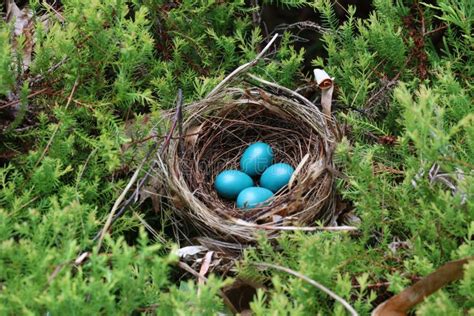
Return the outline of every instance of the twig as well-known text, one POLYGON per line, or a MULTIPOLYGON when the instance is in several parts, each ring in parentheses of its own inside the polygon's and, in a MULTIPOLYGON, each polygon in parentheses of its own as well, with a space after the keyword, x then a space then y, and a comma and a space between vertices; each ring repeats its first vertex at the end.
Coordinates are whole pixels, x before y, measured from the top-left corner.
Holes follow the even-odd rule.
MULTIPOLYGON (((182 122, 183 118, 182 111, 183 99, 182 90, 178 88, 178 95, 177 106, 176 119, 178 126, 178 138, 179 136, 178 143, 179 147, 180 155, 182 154, 184 150, 183 139, 183 129, 182 122)), ((171 134, 170 137, 172 136, 171 134)))
POLYGON ((140 307, 136 309, 136 311, 141 312, 146 312, 144 313, 155 311, 159 306, 159 304, 152 304, 144 307, 140 307))
MULTIPOLYGON (((355 96, 354 96, 350 106, 350 108, 353 108, 357 98, 363 87, 363 81, 359 86, 358 90, 356 92, 355 96)), ((385 59, 382 59, 369 73, 367 76, 365 76, 367 79, 371 77, 374 72, 381 66, 384 61, 385 63, 385 59)))
POLYGON ((54 270, 50 275, 48 278, 47 283, 48 287, 52 282, 57 276, 61 271, 65 265, 69 264, 71 262, 65 262, 67 263, 63 263, 56 266, 54 270))
POLYGON ((66 22, 65 21, 65 18, 62 16, 60 12, 59 12, 50 5, 45 1, 45 2, 41 3, 48 9, 49 9, 54 12, 55 15, 58 20, 62 23, 66 22))
POLYGON ((421 34, 425 35, 425 25, 424 14, 423 10, 420 5, 419 1, 415 1, 415 5, 418 11, 420 18, 421 30, 421 34))
MULTIPOLYGON (((391 285, 391 282, 378 282, 380 283, 370 284, 366 285, 365 288, 370 289, 376 289, 382 287, 387 287, 391 285)), ((363 287, 359 284, 354 284, 356 285, 352 285, 352 288, 355 289, 360 289, 363 287)))
POLYGON ((34 84, 38 83, 44 79, 46 75, 49 75, 65 63, 69 59, 68 56, 65 56, 62 60, 52 66, 45 72, 34 77, 30 80, 30 84, 34 84))
MULTIPOLYGON (((150 135, 140 139, 138 139, 134 141, 127 143, 125 143, 125 145, 130 146, 140 144, 145 142, 151 139, 155 138, 159 139, 160 138, 164 138, 162 139, 169 137, 166 135, 167 136, 154 135, 150 135)), ((200 135, 201 133, 199 132, 195 132, 197 133, 191 133, 180 136, 176 136, 170 138, 173 140, 177 140, 188 137, 193 136, 200 135)))
POLYGON ((304 281, 310 284, 324 292, 331 297, 342 304, 351 315, 355 316, 359 315, 352 306, 346 301, 344 299, 325 287, 321 284, 306 276, 298 272, 288 268, 272 264, 266 263, 261 263, 251 262, 250 264, 254 265, 258 267, 266 268, 270 268, 285 272, 299 278, 304 281))
MULTIPOLYGON (((22 101, 20 100, 17 100, 6 103, 0 106, 0 109, 2 109, 19 104, 22 101)), ((45 88, 38 90, 28 95, 27 98, 29 99, 50 89, 48 88, 45 88)))
POLYGON ((272 87, 286 93, 287 94, 301 101, 306 105, 312 108, 316 108, 316 105, 315 105, 309 100, 303 96, 290 89, 271 82, 254 75, 249 73, 248 76, 253 79, 268 86, 272 87))
POLYGON ((88 251, 84 252, 74 260, 74 265, 80 265, 90 256, 90 252, 86 252, 88 251))
POLYGON ((132 177, 125 188, 122 192, 119 197, 115 202, 104 226, 100 234, 100 236, 98 242, 98 249, 100 249, 104 238, 113 221, 114 216, 119 206, 125 198, 126 195, 137 179, 140 172, 146 161, 148 157, 144 158, 141 163, 134 173, 132 177))
POLYGON ((161 236, 141 217, 140 216, 138 213, 134 212, 133 211, 134 216, 138 219, 145 228, 146 229, 152 234, 155 239, 163 244, 167 244, 165 243, 167 242, 165 238, 161 236))
MULTIPOLYGON (((132 202, 138 198, 139 193, 139 189, 149 177, 149 172, 144 176, 139 183, 135 191, 122 205, 120 209, 117 209, 125 198, 125 196, 131 188, 137 179, 138 175, 145 163, 156 149, 157 143, 154 143, 147 153, 147 154, 135 172, 124 190, 114 204, 105 224, 101 231, 95 236, 94 240, 98 240, 98 248, 100 249, 106 233, 110 227, 125 211, 132 202)), ((178 100, 177 109, 172 126, 160 149, 160 153, 164 152, 171 140, 173 134, 178 124, 178 120, 181 116, 182 98, 182 90, 178 89, 178 100)))
POLYGON ((428 36, 432 34, 448 28, 448 25, 444 24, 446 25, 443 25, 435 29, 429 31, 423 34, 423 36, 428 36))
POLYGON ((259 7, 258 0, 251 0, 251 6, 253 10, 252 13, 252 22, 254 27, 259 27, 261 22, 261 16, 259 11, 259 7))
POLYGON ((293 231, 355 231, 359 229, 357 227, 349 226, 339 226, 317 227, 310 227, 288 226, 281 226, 263 225, 255 224, 239 219, 235 219, 235 224, 249 227, 253 227, 257 229, 270 230, 293 231))
POLYGON ((366 103, 366 105, 364 111, 366 113, 370 110, 371 110, 373 106, 372 103, 374 103, 377 97, 384 92, 384 91, 389 89, 397 83, 402 73, 402 72, 411 60, 412 56, 409 56, 405 61, 403 68, 389 81, 370 97, 366 103))
POLYGON ((230 81, 237 75, 245 71, 255 65, 263 56, 271 46, 276 40, 280 34, 276 33, 273 37, 257 56, 256 55, 255 59, 247 63, 240 66, 233 71, 210 92, 207 96, 207 98, 214 95, 215 94, 226 84, 230 81))
POLYGON ((207 278, 205 276, 201 275, 187 264, 181 261, 178 262, 178 267, 179 267, 184 270, 196 277, 200 281, 207 282, 207 278))
POLYGON ((301 21, 296 23, 288 24, 284 23, 277 26, 269 35, 273 35, 274 32, 281 31, 285 32, 286 31, 290 29, 298 29, 299 31, 310 30, 323 34, 328 32, 331 31, 327 29, 322 27, 318 24, 311 21, 301 21))
POLYGON ((173 134, 178 124, 178 120, 182 117, 182 113, 181 109, 182 103, 182 92, 179 88, 178 93, 177 110, 174 117, 172 126, 170 129, 170 131, 165 139, 163 144, 160 150, 160 153, 163 153, 164 151, 168 146, 171 140, 173 134))

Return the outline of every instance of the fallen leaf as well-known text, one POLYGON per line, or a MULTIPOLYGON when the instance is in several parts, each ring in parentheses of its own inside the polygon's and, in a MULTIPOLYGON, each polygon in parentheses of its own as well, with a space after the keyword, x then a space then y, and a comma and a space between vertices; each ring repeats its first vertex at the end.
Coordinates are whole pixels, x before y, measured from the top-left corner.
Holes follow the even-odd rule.
MULTIPOLYGON (((213 251, 208 251, 205 256, 200 269, 199 274, 200 275, 203 277, 205 277, 209 269, 212 258, 212 257, 214 253, 213 251)), ((198 282, 200 283, 198 284, 204 284, 203 278, 199 278, 198 282)))
POLYGON ((177 253, 180 258, 184 258, 188 256, 193 256, 199 253, 207 250, 207 248, 202 246, 189 246, 185 247, 178 249, 177 253))
POLYGON ((444 286, 451 282, 461 279, 463 275, 463 265, 474 259, 474 256, 463 259, 449 262, 438 269, 434 272, 423 278, 410 287, 381 304, 372 312, 372 316, 404 316, 413 307, 424 300, 428 296, 435 292, 444 286))
POLYGON ((398 249, 408 249, 412 248, 412 245, 410 241, 401 241, 397 238, 395 238, 388 246, 388 247, 394 256, 397 253, 398 249))

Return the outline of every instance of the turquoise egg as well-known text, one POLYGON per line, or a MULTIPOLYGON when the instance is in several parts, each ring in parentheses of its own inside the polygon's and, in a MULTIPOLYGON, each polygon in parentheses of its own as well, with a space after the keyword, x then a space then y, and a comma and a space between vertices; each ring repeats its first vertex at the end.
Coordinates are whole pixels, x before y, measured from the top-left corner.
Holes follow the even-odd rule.
POLYGON ((250 187, 254 185, 254 183, 250 176, 240 171, 236 170, 225 170, 218 174, 215 180, 214 186, 220 196, 229 199, 235 199, 242 190, 246 188, 250 187))
POLYGON ((255 207, 264 202, 273 196, 273 193, 269 190, 265 188, 259 187, 250 187, 245 189, 240 192, 237 198, 237 208, 251 208, 255 207))
POLYGON ((268 189, 272 191, 272 192, 276 192, 289 183, 289 181, 294 171, 293 167, 285 163, 279 163, 272 165, 265 170, 260 179, 260 186, 268 189))
POLYGON ((259 175, 263 173, 265 169, 271 165, 273 161, 273 153, 272 149, 268 144, 261 142, 256 142, 248 147, 244 152, 241 158, 240 163, 241 170, 251 176, 259 175))

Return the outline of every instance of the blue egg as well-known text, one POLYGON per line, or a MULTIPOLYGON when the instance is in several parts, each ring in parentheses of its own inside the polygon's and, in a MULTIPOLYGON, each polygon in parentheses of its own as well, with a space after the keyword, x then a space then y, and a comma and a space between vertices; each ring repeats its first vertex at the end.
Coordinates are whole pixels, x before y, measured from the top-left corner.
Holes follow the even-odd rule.
POLYGON ((246 174, 240 171, 236 170, 225 170, 218 174, 215 181, 214 185, 217 191, 220 196, 229 199, 235 199, 242 190, 249 187, 253 186, 254 184, 253 180, 246 174))
POLYGON ((258 206, 263 206, 258 204, 260 204, 264 202, 273 196, 273 194, 270 190, 260 187, 250 187, 241 191, 237 198, 237 208, 252 208, 258 206))
POLYGON ((272 192, 276 192, 289 183, 289 181, 294 171, 293 167, 285 163, 279 163, 272 165, 265 170, 260 179, 260 186, 268 189, 272 191, 272 192))
POLYGON ((256 142, 248 147, 244 152, 241 158, 240 163, 241 170, 251 176, 259 175, 263 173, 265 169, 271 165, 273 161, 273 153, 272 149, 268 144, 261 142, 256 142))

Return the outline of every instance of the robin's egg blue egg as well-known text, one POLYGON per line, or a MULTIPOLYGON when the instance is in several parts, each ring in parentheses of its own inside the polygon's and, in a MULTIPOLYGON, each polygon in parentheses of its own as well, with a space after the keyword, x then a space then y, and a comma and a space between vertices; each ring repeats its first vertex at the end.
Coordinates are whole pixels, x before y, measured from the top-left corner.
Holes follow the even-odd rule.
POLYGON ((263 203, 273 196, 273 193, 269 190, 265 188, 259 187, 250 187, 245 189, 240 192, 237 198, 237 208, 253 208, 257 206, 263 206, 263 203))
POLYGON ((289 183, 289 181, 294 171, 294 168, 288 164, 284 163, 278 163, 272 165, 265 170, 262 175, 260 179, 260 186, 268 189, 272 191, 272 192, 276 192, 289 183))
POLYGON ((257 142, 247 147, 243 154, 241 158, 240 163, 241 170, 251 176, 254 176, 262 174, 266 168, 272 164, 273 160, 273 153, 272 149, 268 144, 261 142, 257 142))
POLYGON ((254 185, 254 183, 250 176, 240 171, 236 170, 225 170, 218 174, 215 180, 214 186, 220 196, 229 199, 235 199, 242 190, 246 188, 250 187, 254 185))

